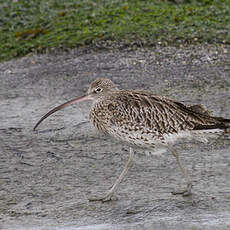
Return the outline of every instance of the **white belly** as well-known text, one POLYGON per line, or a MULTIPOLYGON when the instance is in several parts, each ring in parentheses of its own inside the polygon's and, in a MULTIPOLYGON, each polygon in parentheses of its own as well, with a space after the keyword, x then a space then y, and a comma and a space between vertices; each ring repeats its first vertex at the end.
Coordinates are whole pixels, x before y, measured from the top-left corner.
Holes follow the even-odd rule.
POLYGON ((119 127, 112 127, 114 128, 108 130, 110 135, 114 136, 114 137, 127 142, 131 144, 137 145, 137 146, 154 150, 155 149, 167 148, 168 145, 173 145, 179 142, 184 141, 189 141, 194 139, 203 142, 207 142, 209 137, 216 137, 219 133, 219 135, 224 132, 223 131, 218 129, 197 131, 187 130, 189 131, 182 131, 177 133, 169 134, 165 134, 161 136, 157 133, 142 133, 144 132, 140 130, 134 131, 135 130, 128 131, 123 129, 119 127))

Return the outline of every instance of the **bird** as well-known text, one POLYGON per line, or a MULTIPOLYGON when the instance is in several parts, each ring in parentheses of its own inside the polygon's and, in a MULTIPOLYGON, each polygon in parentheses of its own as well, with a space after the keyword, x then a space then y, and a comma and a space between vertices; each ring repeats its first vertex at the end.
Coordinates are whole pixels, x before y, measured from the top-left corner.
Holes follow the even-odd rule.
POLYGON ((205 138, 210 135, 218 135, 230 133, 230 119, 214 116, 204 105, 196 104, 189 105, 163 96, 156 95, 149 91, 134 89, 119 89, 115 83, 110 78, 96 78, 91 84, 86 94, 71 100, 54 108, 44 115, 36 124, 33 129, 35 131, 42 121, 59 110, 76 103, 88 100, 92 101, 89 117, 91 122, 95 128, 101 132, 109 135, 126 143, 129 147, 129 158, 122 172, 111 188, 104 195, 89 198, 90 201, 111 201, 119 185, 133 164, 134 154, 133 150, 136 146, 153 151, 165 149, 171 152, 175 158, 183 175, 186 180, 186 187, 182 191, 173 191, 173 195, 180 194, 187 196, 191 195, 192 184, 190 178, 181 161, 179 152, 174 147, 179 141, 187 138, 188 140, 205 138))

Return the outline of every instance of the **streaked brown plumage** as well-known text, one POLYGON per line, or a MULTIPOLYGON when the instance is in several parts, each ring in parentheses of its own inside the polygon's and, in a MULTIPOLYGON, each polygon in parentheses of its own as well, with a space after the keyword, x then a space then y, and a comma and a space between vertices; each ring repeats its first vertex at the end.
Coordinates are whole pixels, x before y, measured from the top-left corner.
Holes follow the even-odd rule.
MULTIPOLYGON (((111 80, 106 78, 99 78, 92 82, 87 95, 70 101, 55 108, 42 117, 35 126, 34 129, 46 118, 53 113, 67 106, 83 100, 93 100, 93 103, 90 114, 90 119, 94 126, 99 130, 131 144, 150 149, 166 148, 172 151, 187 181, 187 188, 180 193, 185 195, 189 195, 191 191, 191 183, 189 178, 180 161, 179 154, 173 149, 172 145, 182 138, 192 138, 204 136, 210 133, 221 133, 226 132, 230 127, 230 119, 226 119, 221 117, 215 117, 202 105, 186 105, 172 100, 168 98, 157 96, 150 92, 139 90, 119 90, 111 80)), ((133 152, 130 147, 130 156, 126 166, 122 173, 114 185, 105 196, 91 200, 101 200, 105 201, 110 200, 118 185, 125 175, 132 164, 133 158, 133 152)))

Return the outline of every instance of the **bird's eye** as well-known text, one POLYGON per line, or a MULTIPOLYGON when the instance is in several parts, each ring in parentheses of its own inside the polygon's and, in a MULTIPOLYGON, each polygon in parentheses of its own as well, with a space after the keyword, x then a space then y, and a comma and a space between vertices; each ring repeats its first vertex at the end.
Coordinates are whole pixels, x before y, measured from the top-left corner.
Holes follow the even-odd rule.
POLYGON ((101 92, 102 90, 102 88, 96 88, 95 91, 97 93, 101 92))

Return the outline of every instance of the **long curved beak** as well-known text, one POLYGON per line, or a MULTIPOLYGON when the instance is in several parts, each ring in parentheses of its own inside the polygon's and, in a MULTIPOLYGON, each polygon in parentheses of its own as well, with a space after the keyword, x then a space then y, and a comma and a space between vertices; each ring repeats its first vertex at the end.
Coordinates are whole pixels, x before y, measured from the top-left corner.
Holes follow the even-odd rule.
POLYGON ((42 121, 48 117, 52 114, 59 110, 60 110, 66 107, 79 102, 87 100, 90 100, 89 95, 85 95, 80 97, 79 97, 69 101, 56 107, 44 115, 36 124, 33 129, 35 131, 36 129, 42 121))

